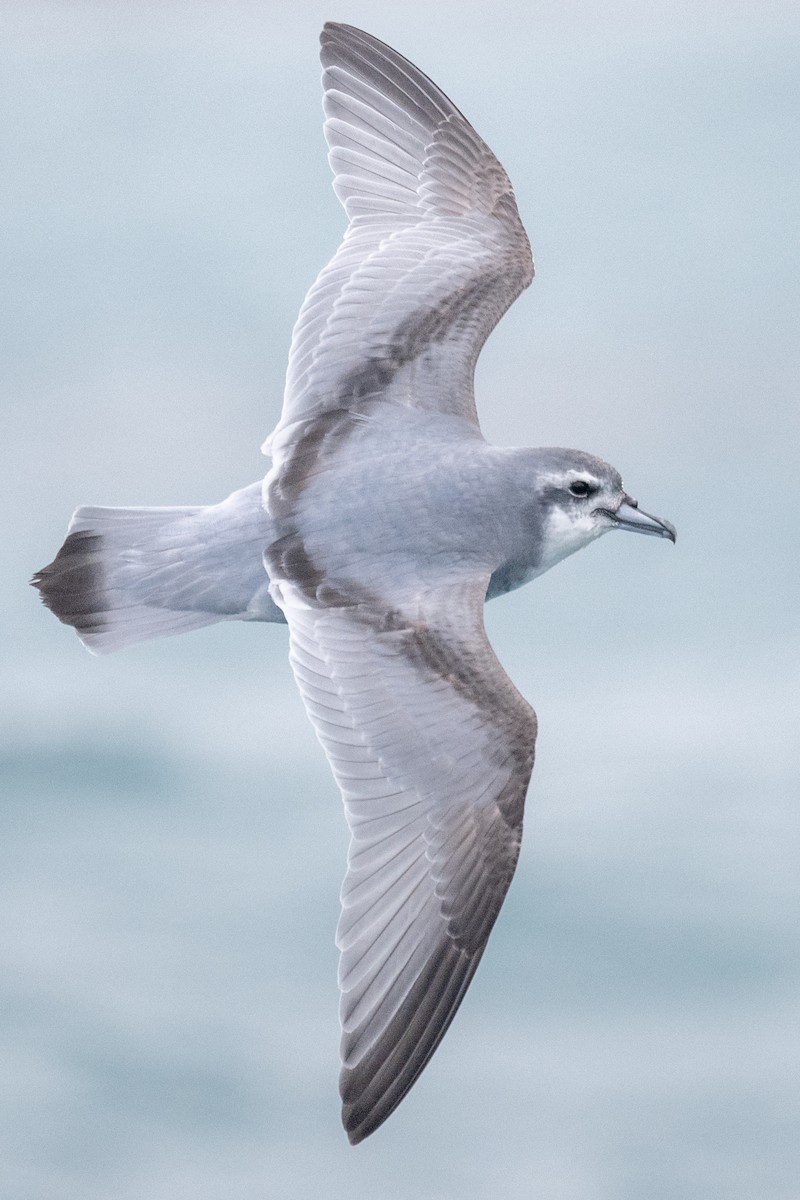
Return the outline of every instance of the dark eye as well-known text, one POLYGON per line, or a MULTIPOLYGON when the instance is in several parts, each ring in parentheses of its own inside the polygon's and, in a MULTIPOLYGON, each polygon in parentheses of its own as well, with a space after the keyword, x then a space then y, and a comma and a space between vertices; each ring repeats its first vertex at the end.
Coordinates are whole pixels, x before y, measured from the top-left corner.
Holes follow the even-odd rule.
POLYGON ((596 488, 585 480, 577 479, 570 483, 569 490, 572 495, 578 497, 585 497, 593 494, 596 488))

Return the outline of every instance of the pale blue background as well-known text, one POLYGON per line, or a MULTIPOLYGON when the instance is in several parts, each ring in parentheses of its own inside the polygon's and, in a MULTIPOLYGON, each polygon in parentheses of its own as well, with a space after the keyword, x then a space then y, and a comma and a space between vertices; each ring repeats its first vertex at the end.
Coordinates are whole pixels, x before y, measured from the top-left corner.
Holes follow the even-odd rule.
POLYGON ((7 3, 0 5, 0 234, 3 257, 3 734, 0 1192, 11 1200, 153 1200, 284 1197, 557 1200, 798 1200, 799 1051, 797 714, 798 348, 797 6, 760 0, 436 3, 7 3), (308 283, 336 245, 344 221, 329 186, 320 126, 317 32, 328 16, 366 26, 423 66, 472 119, 510 171, 536 253, 538 278, 489 343, 478 373, 484 430, 496 441, 575 445, 612 460, 644 507, 678 524, 678 546, 615 534, 487 614, 497 652, 540 714, 540 742, 520 869, 485 960, 455 1025, 419 1085, 375 1138, 351 1150, 339 1127, 334 929, 346 839, 338 798, 291 681, 282 628, 219 627, 96 660, 40 606, 25 579, 54 555, 75 505, 212 502, 264 472, 258 446, 277 419, 290 326, 308 283))

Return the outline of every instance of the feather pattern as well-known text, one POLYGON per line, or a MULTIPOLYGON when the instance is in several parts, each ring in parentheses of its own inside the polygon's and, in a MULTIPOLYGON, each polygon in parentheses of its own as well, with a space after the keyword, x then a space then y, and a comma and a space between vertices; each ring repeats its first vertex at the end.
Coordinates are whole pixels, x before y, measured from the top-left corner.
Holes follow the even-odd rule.
POLYGON ((476 359, 489 332, 534 275, 530 249, 506 172, 459 111, 425 75, 395 51, 365 33, 347 26, 328 24, 321 37, 326 138, 336 191, 350 221, 341 247, 313 284, 298 316, 293 335, 281 419, 266 447, 279 464, 305 436, 317 416, 332 409, 356 409, 363 400, 377 396, 401 404, 456 414, 477 425, 472 379, 476 359))
POLYGON ((520 844, 524 797, 532 768, 536 721, 532 711, 507 678, 487 641, 481 617, 487 577, 483 576, 405 598, 399 609, 355 593, 350 604, 324 605, 287 578, 280 582, 280 599, 290 627, 290 658, 299 687, 342 794, 352 836, 339 925, 344 1120, 351 1140, 359 1141, 382 1123, 413 1084, 448 1027, 477 966, 512 877, 520 844), (426 718, 429 709, 437 715, 434 728, 426 718))

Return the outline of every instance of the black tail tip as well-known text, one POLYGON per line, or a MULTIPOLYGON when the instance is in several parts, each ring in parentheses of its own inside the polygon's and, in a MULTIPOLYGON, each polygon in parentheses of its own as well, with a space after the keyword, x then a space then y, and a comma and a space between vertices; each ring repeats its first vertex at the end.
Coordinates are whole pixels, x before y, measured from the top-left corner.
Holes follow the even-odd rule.
POLYGON ((100 562, 100 551, 101 535, 87 531, 77 531, 69 534, 53 561, 32 576, 30 583, 39 590, 41 600, 59 620, 80 630, 94 623, 88 619, 96 612, 96 596, 101 587, 102 577, 100 562))

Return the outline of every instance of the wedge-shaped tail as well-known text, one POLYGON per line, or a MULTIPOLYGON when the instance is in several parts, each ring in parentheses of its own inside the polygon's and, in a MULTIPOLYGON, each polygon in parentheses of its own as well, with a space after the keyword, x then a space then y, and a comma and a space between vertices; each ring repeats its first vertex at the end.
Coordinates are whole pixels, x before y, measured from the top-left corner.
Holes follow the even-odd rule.
POLYGON ((82 642, 94 653, 107 653, 138 642, 183 632, 220 621, 236 619, 284 622, 283 614, 268 595, 269 579, 263 564, 263 552, 272 540, 272 523, 262 504, 261 483, 255 483, 216 505, 203 507, 141 508, 80 507, 73 515, 65 542, 52 563, 36 573, 32 580, 44 602, 63 623, 73 626, 82 642))

